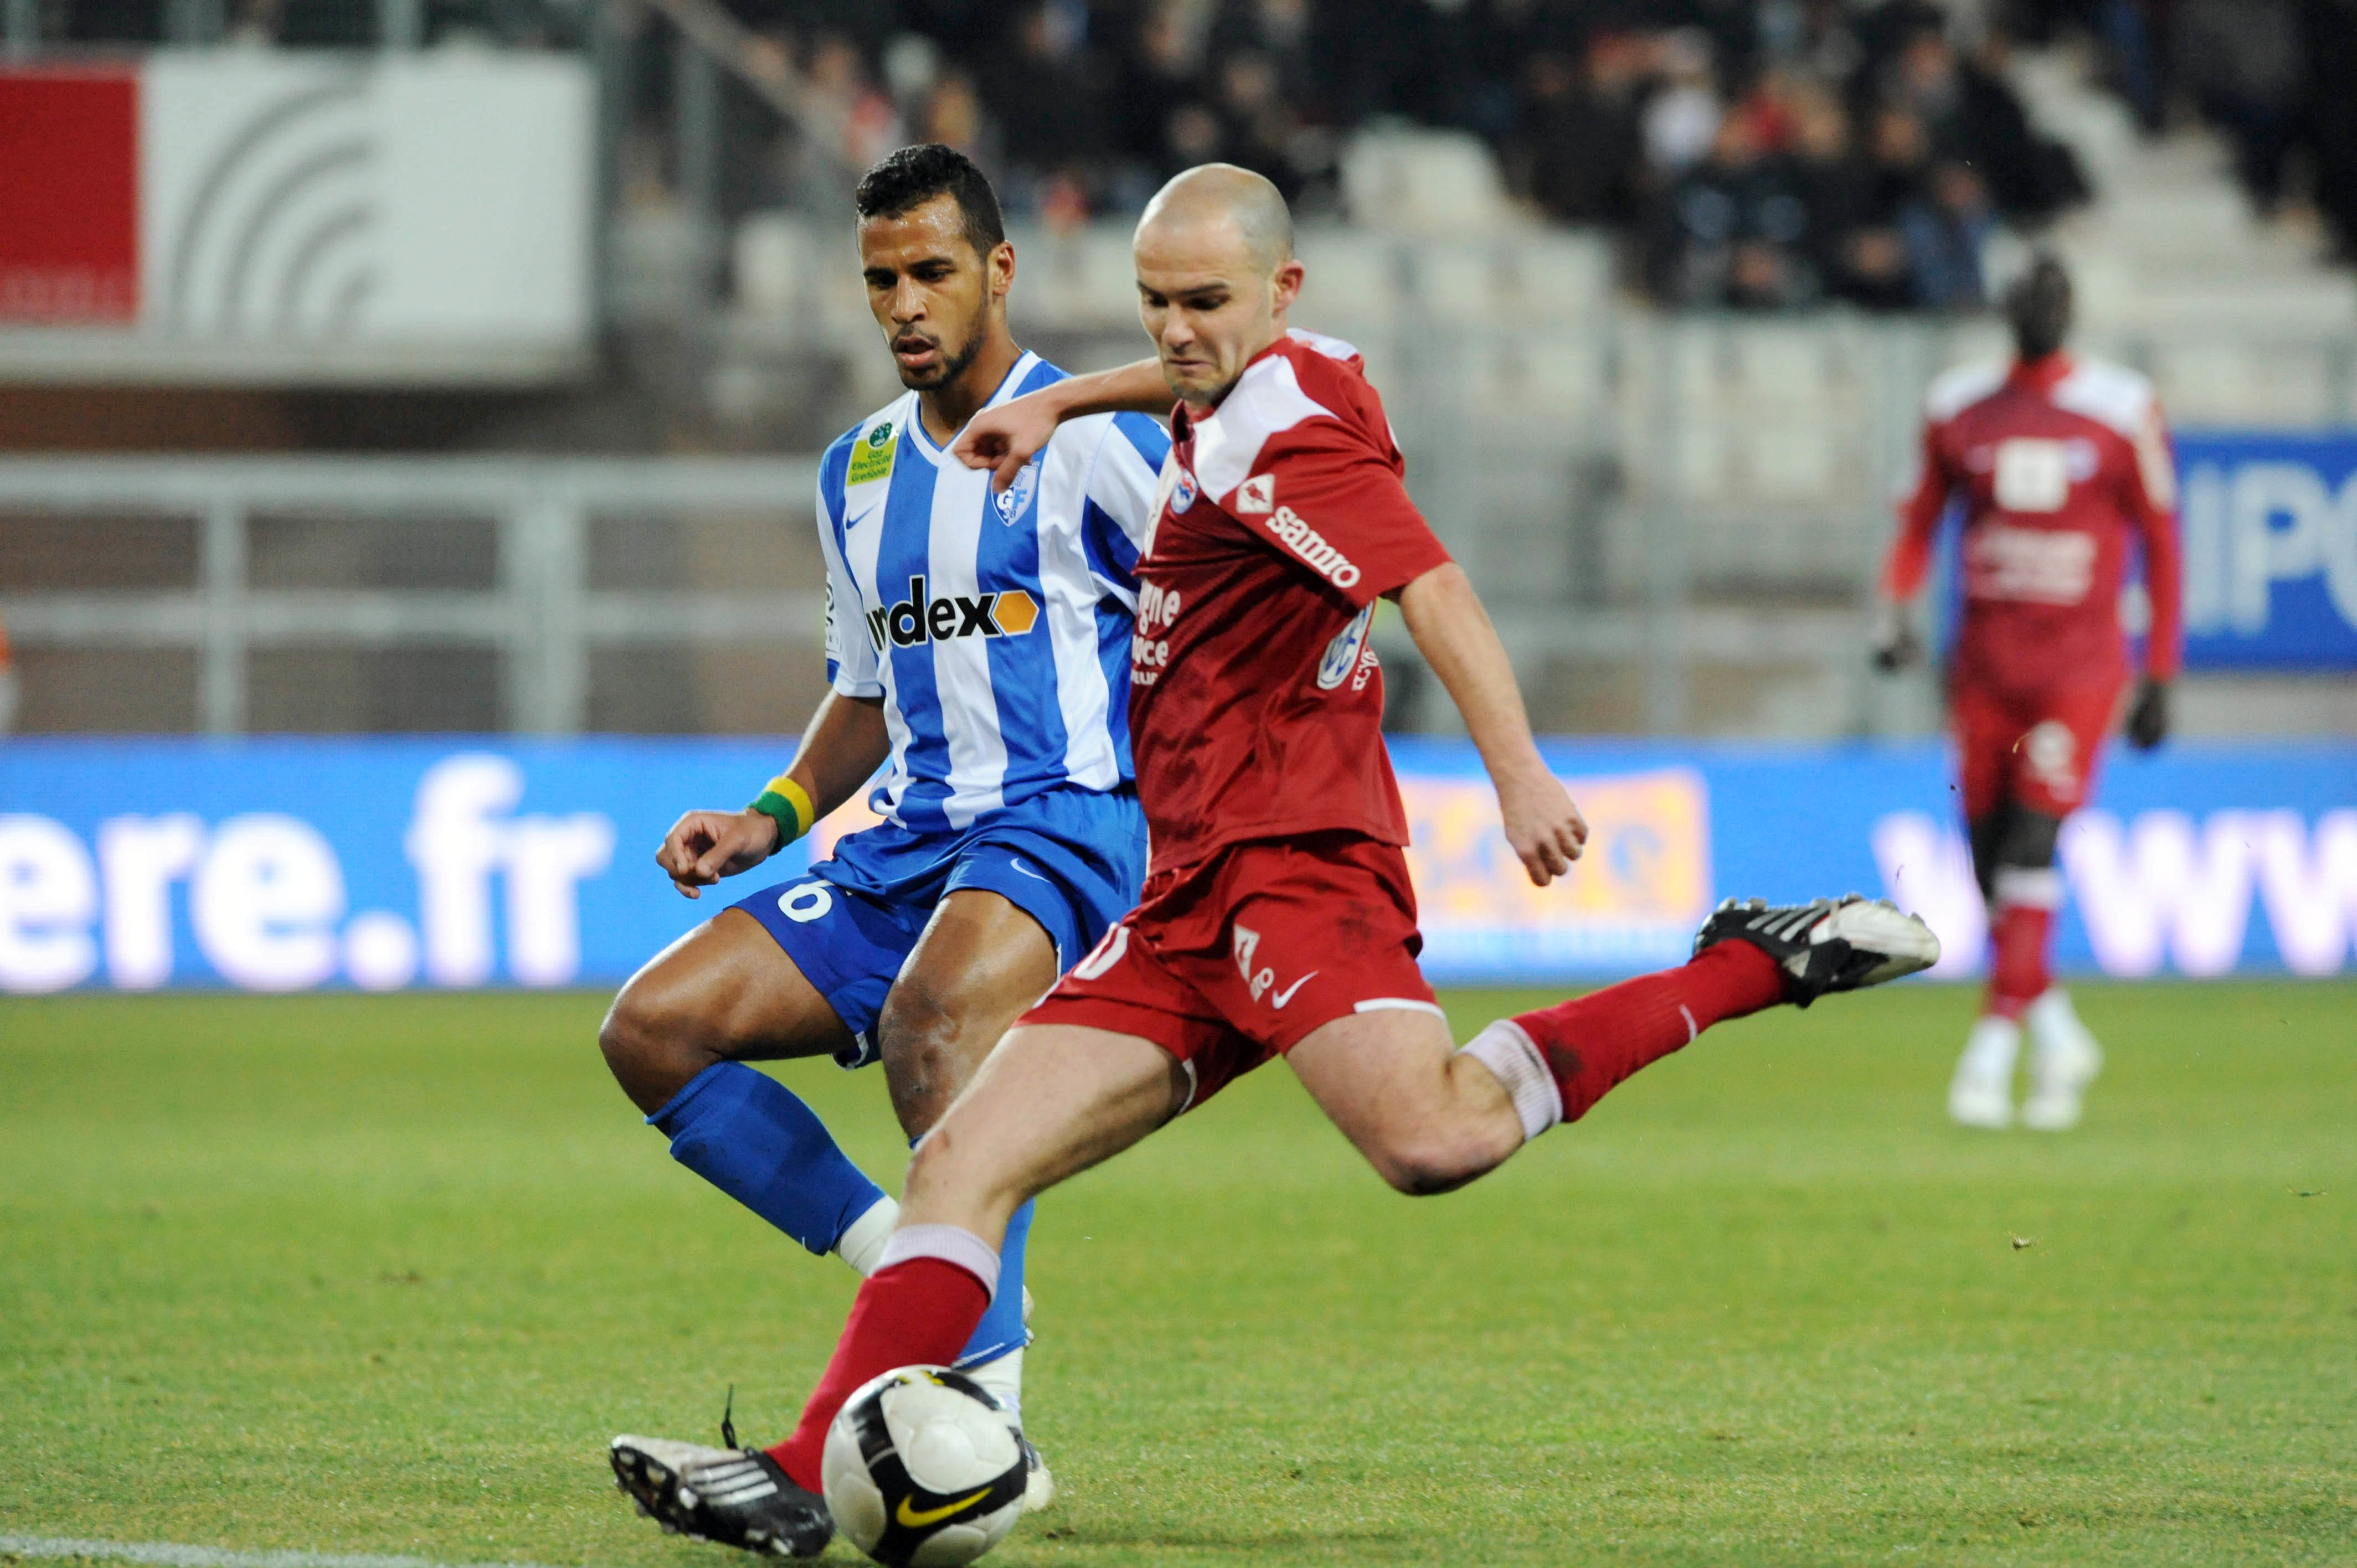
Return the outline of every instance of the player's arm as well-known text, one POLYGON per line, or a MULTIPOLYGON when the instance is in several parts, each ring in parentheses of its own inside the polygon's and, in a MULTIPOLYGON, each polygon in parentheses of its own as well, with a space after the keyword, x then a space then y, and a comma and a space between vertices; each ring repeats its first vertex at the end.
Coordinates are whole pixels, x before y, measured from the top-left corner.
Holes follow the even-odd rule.
POLYGON ((889 756, 890 742, 880 700, 829 692, 809 724, 791 768, 769 783, 754 802, 737 811, 694 811, 685 814, 672 827, 656 856, 659 864, 686 897, 698 897, 697 888, 759 865, 848 800, 889 756))
POLYGON ((700 887, 754 866, 810 831, 873 774, 891 752, 877 650, 872 639, 862 634, 859 588, 843 560, 837 531, 845 499, 838 456, 847 450, 847 439, 823 458, 815 497, 816 532, 826 568, 824 651, 829 692, 809 722, 791 765, 740 811, 689 811, 668 832, 655 858, 683 895, 694 899, 700 887))
POLYGON ((993 469, 993 489, 1004 490, 1064 420, 1101 413, 1140 413, 1166 418, 1177 403, 1156 360, 1149 358, 1108 371, 1071 377, 977 413, 953 441, 951 453, 970 467, 993 469))
POLYGON ((2149 750, 2165 739, 2170 726, 2169 691, 2182 660, 2182 594, 2174 454, 2158 405, 2153 407, 2136 443, 2136 462, 2128 478, 2130 517, 2142 539, 2146 590, 2150 612, 2147 633, 2146 671, 2126 724, 2127 739, 2139 750, 2149 750))
POLYGON ((1566 872, 1582 853, 1588 828, 1570 795, 1539 756, 1510 662, 1489 618, 1461 568, 1452 562, 1426 571, 1407 584, 1396 596, 1405 623, 1415 644, 1458 708, 1498 790, 1505 834, 1534 885, 1543 886, 1566 872))
POLYGON ((1931 564, 1938 525, 1952 494, 1952 481, 1943 465, 1933 428, 1925 427, 1918 481, 1899 506, 1899 530, 1887 554, 1879 580, 1872 639, 1876 666, 1889 671, 1913 661, 1922 651, 1908 617, 1907 605, 1921 588, 1931 564))

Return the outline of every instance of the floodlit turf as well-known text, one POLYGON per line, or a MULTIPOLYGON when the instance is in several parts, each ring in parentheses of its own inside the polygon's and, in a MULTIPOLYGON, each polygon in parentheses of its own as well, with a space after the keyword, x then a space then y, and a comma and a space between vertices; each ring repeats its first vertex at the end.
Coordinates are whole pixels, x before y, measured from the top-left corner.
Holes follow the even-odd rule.
MULTIPOLYGON (((1466 1194, 1414 1202, 1385 1191, 1275 1069, 1044 1204, 1033 1254, 1039 1312, 1029 1418, 1068 1488, 1065 1505, 1018 1528, 1000 1563, 1975 1563, 2186 1564, 2357 1562, 2357 986, 2241 985, 2083 988, 2113 1063, 2076 1134, 1970 1134, 1943 1123, 1941 1091, 1973 998, 1920 984, 1735 1025, 1659 1067, 1466 1194)), ((46 1000, 0 1004, 0 1533, 419 1554, 439 1560, 727 1568, 737 1555, 662 1539, 610 1489, 601 1451, 617 1430, 711 1439, 728 1383, 748 1435, 774 1439, 829 1348, 851 1285, 840 1263, 807 1257, 674 1166, 606 1079, 592 1044, 597 997, 46 1000)), ((898 1171, 881 1082, 814 1063, 785 1070, 873 1170, 898 1171)), ((1452 996, 1460 1037, 1516 998, 1452 996)))

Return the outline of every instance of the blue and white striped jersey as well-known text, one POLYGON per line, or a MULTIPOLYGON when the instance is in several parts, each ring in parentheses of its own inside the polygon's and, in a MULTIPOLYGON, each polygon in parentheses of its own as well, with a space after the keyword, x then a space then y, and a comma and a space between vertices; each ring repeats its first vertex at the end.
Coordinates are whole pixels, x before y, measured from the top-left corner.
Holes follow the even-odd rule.
MULTIPOLYGON (((1128 672, 1138 555, 1146 539, 1168 436, 1154 420, 1130 413, 1068 420, 1005 494, 993 496, 989 471, 966 468, 929 436, 912 391, 836 440, 821 460, 817 522, 828 569, 826 651, 830 682, 844 695, 883 699, 892 747, 888 775, 870 802, 886 818, 917 832, 963 831, 985 814, 1066 784, 1106 791, 1135 779, 1127 731, 1128 672)), ((991 399, 993 405, 1064 378, 1066 373, 1025 352, 991 399)))

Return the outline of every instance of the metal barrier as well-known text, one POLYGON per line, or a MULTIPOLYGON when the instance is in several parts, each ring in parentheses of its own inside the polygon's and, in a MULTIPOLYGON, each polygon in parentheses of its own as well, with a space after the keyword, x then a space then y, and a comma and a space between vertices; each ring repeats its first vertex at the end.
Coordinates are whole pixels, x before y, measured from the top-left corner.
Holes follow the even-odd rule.
POLYGON ((564 736, 583 728, 591 649, 607 644, 695 643, 819 638, 823 621, 823 593, 591 591, 587 573, 587 528, 595 516, 723 510, 807 514, 816 470, 813 461, 749 459, 541 460, 511 458, 0 459, 0 512, 193 517, 198 524, 198 585, 186 591, 20 593, 0 596, 0 614, 13 640, 32 647, 182 647, 199 650, 199 727, 226 735, 246 728, 249 648, 336 641, 361 646, 475 642, 501 649, 508 727, 520 732, 564 736), (250 522, 258 511, 312 508, 371 520, 466 514, 496 521, 499 583, 495 591, 262 589, 249 584, 250 522))

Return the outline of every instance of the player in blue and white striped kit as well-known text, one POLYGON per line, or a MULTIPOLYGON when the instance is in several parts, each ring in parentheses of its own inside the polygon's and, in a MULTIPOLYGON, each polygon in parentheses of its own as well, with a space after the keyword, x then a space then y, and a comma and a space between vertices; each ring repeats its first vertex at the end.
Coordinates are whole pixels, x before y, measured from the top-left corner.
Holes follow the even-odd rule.
MULTIPOLYGON (((971 415, 1064 376, 1014 343, 1005 316, 1015 261, 988 185, 968 159, 943 145, 903 148, 869 172, 857 191, 860 254, 871 304, 909 392, 836 441, 821 460, 817 522, 828 571, 827 695, 790 767, 744 811, 691 811, 673 829, 657 858, 685 895, 762 862, 885 769, 870 802, 884 822, 847 837, 807 875, 743 899, 651 961, 617 997, 599 1040, 616 1077, 683 1162, 815 1253, 834 1251, 864 1274, 888 1262, 897 1205, 845 1157, 805 1103, 747 1061, 829 1054, 847 1068, 881 1060, 900 1122, 912 1140, 927 1132, 1010 1023, 1135 903, 1147 848, 1128 745, 1126 713, 1135 578, 1168 437, 1152 418, 1126 413, 1069 422, 1005 493, 945 451, 971 415)), ((756 1499, 777 1484, 773 1462, 724 1434, 725 1449, 648 1438, 617 1437, 610 1454, 620 1486, 665 1526, 778 1554, 804 1554, 791 1524, 714 1527, 698 1498, 756 1499)), ((1020 1270, 1028 1205, 1011 1230, 999 1296, 959 1362, 1011 1406, 1017 1406, 1025 1330, 1020 1270)), ((1033 1507, 1053 1493, 1034 1450, 1033 1507)))

